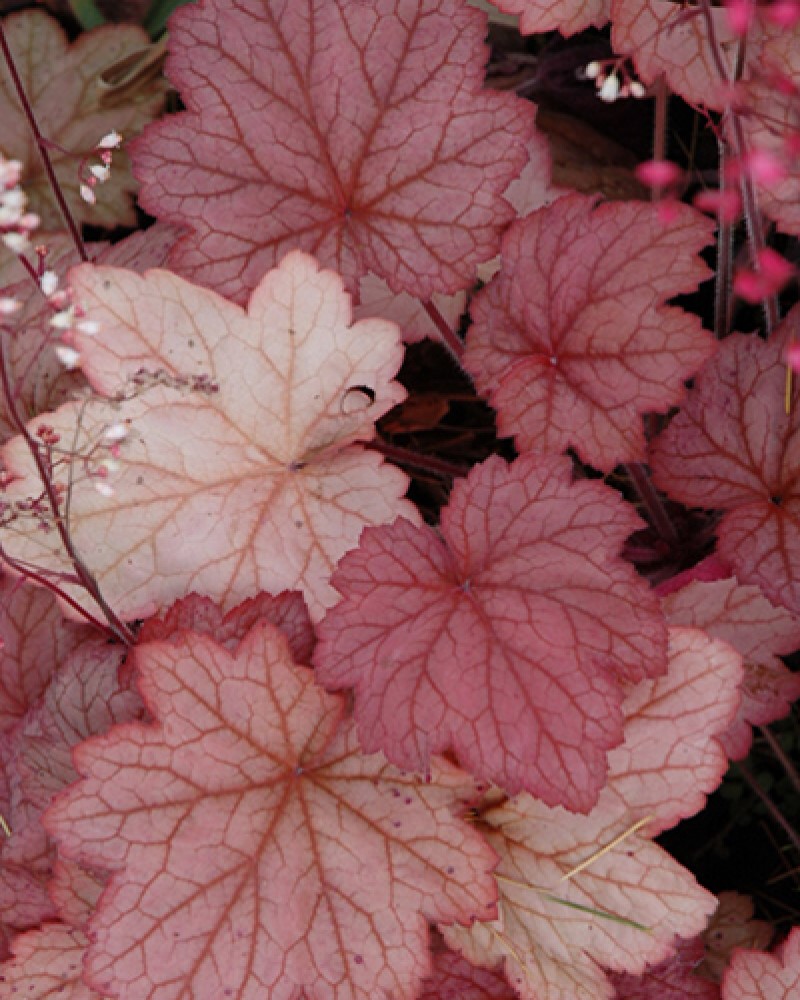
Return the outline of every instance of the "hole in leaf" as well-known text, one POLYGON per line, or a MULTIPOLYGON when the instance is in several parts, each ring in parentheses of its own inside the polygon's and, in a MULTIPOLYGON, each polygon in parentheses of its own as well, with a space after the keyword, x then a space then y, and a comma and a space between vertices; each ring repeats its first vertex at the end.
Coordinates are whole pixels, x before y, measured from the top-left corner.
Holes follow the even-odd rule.
POLYGON ((374 403, 376 396, 375 391, 370 387, 363 385, 358 385, 349 388, 345 393, 341 402, 341 412, 344 414, 350 414, 365 410, 374 403))

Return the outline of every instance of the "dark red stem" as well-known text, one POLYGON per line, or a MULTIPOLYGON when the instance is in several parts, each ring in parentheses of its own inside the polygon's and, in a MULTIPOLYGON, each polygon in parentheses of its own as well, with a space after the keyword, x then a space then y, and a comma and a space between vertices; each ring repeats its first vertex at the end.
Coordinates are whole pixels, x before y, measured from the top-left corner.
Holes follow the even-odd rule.
POLYGON ((70 606, 91 624, 106 634, 111 634, 108 626, 92 615, 56 583, 49 577, 45 577, 41 572, 31 568, 13 558, 0 546, 0 560, 3 561, 22 577, 50 590, 64 602, 70 606))
POLYGON ((432 300, 428 300, 423 303, 424 309, 438 330, 445 345, 460 364, 464 353, 464 344, 457 335, 450 327, 432 300))
POLYGON ((0 47, 12 81, 23 110, 35 139, 42 162, 55 198, 80 257, 85 263, 89 258, 82 237, 66 201, 55 173, 47 148, 47 142, 40 130, 32 107, 28 99, 0 20, 0 47))
POLYGON ((382 440, 375 440, 367 444, 368 448, 378 452, 398 464, 410 466, 439 475, 457 478, 465 475, 470 471, 470 467, 451 462, 427 455, 422 455, 409 449, 396 446, 382 440))
POLYGON ((646 467, 639 463, 629 463, 624 466, 633 485, 641 501, 647 512, 653 526, 661 539, 673 546, 678 543, 679 537, 669 517, 659 494, 653 485, 646 467))

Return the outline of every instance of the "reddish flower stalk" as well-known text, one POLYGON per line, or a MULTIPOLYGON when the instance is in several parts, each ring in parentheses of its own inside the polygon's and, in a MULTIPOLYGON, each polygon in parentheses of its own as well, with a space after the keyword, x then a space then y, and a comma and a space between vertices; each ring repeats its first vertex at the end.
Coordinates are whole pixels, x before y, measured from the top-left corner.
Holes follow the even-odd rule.
POLYGON ((429 317, 436 327, 445 345, 460 364, 464 351, 464 346, 462 342, 446 321, 437 307, 431 300, 423 302, 425 310, 429 317))
MULTIPOLYGON (((74 568, 78 581, 86 590, 101 609, 114 635, 127 646, 133 645, 135 639, 127 625, 121 621, 103 597, 96 582, 86 567, 75 547, 61 512, 58 496, 46 461, 20 414, 15 400, 10 378, 3 339, 0 336, 0 385, 7 404, 9 415, 13 426, 24 439, 34 461, 62 544, 74 568)), ((96 619, 86 615, 94 623, 96 619)))
POLYGON ((87 251, 79 229, 65 199, 51 162, 47 147, 47 142, 40 130, 32 107, 25 91, 3 29, 2 22, 0 20, 0 48, 22 108, 36 142, 41 159, 56 201, 81 259, 85 262, 89 260, 87 251))
MULTIPOLYGON (((741 170, 740 188, 752 259, 757 260, 766 246, 763 234, 762 217, 755 189, 749 171, 741 170)), ((726 130, 733 157, 739 162, 744 162, 747 150, 747 144, 739 114, 733 107, 728 107, 723 122, 728 126, 726 130)), ((710 0, 701 0, 700 10, 705 21, 710 50, 721 81, 725 83, 729 82, 714 24, 710 0)), ((780 320, 777 300, 774 295, 769 295, 763 301, 766 331, 769 336, 780 320)), ((738 63, 742 61, 740 56, 738 63)))

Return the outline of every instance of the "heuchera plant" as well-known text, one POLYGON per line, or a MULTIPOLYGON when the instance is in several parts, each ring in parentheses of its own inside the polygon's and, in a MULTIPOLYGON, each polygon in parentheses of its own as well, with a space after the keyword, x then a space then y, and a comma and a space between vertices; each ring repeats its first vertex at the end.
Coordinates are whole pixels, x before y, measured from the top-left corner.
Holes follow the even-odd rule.
POLYGON ((0 996, 84 1000, 464 1000, 789 1000, 800 995, 800 928, 772 951, 739 950, 715 980, 697 974, 705 930, 719 902, 653 838, 700 811, 732 761, 748 756, 754 730, 788 714, 800 684, 780 658, 800 646, 800 390, 797 381, 800 304, 785 311, 795 276, 787 247, 800 230, 800 4, 648 0, 497 0, 525 34, 609 26, 614 58, 585 67, 603 102, 646 97, 656 102, 654 156, 639 169, 644 199, 614 201, 556 186, 532 101, 485 86, 487 4, 453 0, 197 0, 179 5, 159 46, 138 26, 104 25, 69 41, 57 19, 33 9, 0 20, 0 556, 0 996), (375 425, 407 397, 398 376, 407 344, 430 337, 497 414, 496 453, 470 467, 397 448, 375 425), (717 183, 699 192, 663 151, 667 90, 695 106, 720 144, 717 183), (408 499, 404 466, 456 481, 435 517, 408 499), (157 222, 113 244, 87 243, 85 226, 135 225, 134 197, 157 222), (675 300, 716 279, 714 331, 675 300), (761 308, 762 325, 748 334, 731 330, 733 292, 761 308), (158 60, 167 45, 166 75, 185 109, 166 115, 158 60), (748 235, 735 262, 733 234, 740 219, 748 235))

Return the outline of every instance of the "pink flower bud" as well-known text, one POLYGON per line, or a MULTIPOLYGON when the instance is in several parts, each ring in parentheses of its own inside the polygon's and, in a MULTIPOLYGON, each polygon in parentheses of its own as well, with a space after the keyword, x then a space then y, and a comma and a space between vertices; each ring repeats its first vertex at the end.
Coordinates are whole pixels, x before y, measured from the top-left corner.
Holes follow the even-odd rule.
POLYGON ((778 157, 769 151, 762 148, 755 148, 746 156, 746 165, 754 181, 765 186, 771 186, 784 180, 788 175, 787 167, 778 157))
POLYGON ((793 341, 789 346, 787 352, 787 363, 794 372, 800 373, 800 342, 793 341))
POLYGON ((653 188, 665 188, 678 184, 683 176, 683 172, 674 162, 663 160, 650 160, 639 164, 634 171, 638 180, 647 186, 653 188))
POLYGON ((773 2, 763 9, 764 19, 780 27, 789 28, 793 27, 800 19, 800 4, 799 0, 773 0, 773 2))
POLYGON ((735 221, 740 217, 742 210, 741 196, 736 189, 725 189, 724 191, 716 190, 708 190, 699 192, 693 199, 693 205, 701 211, 707 212, 717 215, 722 222, 730 223, 735 221))
POLYGON ((753 0, 725 0, 725 7, 728 20, 732 30, 736 35, 744 36, 752 25, 755 15, 755 5, 753 0))
POLYGON ((755 304, 781 291, 795 274, 795 268, 791 263, 771 248, 765 248, 757 254, 756 260, 757 270, 741 270, 734 278, 734 292, 745 301, 755 304))
POLYGON ((7 316, 12 314, 20 309, 23 303, 11 297, 0 297, 0 315, 7 316))

